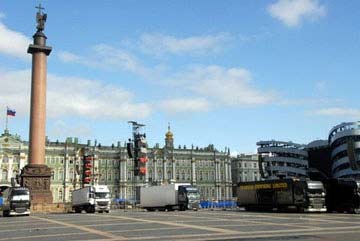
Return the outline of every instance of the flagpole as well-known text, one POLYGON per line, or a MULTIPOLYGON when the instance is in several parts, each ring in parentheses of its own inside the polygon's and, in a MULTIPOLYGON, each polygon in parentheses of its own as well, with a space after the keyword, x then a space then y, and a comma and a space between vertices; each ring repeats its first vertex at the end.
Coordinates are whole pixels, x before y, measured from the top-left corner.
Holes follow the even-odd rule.
POLYGON ((8 107, 7 105, 6 114, 6 122, 5 131, 7 131, 8 127, 8 114, 7 113, 8 107))

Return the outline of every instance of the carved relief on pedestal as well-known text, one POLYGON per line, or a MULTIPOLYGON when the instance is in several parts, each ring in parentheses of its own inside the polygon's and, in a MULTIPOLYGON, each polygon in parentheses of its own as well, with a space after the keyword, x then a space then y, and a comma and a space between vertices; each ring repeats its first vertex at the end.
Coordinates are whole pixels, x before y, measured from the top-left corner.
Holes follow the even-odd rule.
POLYGON ((22 173, 22 186, 29 188, 31 197, 33 203, 52 203, 52 195, 50 189, 51 168, 50 168, 45 165, 36 165, 30 164, 25 166, 22 173))

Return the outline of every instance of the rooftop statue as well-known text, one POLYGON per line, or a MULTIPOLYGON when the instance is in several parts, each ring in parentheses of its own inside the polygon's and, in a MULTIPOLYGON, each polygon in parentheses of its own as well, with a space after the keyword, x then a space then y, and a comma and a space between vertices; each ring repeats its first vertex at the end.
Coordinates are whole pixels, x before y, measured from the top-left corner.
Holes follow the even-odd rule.
POLYGON ((35 7, 39 10, 36 15, 37 27, 36 27, 39 32, 44 30, 45 26, 45 23, 47 18, 47 14, 43 13, 42 14, 43 6, 42 8, 40 3, 38 7, 35 7))

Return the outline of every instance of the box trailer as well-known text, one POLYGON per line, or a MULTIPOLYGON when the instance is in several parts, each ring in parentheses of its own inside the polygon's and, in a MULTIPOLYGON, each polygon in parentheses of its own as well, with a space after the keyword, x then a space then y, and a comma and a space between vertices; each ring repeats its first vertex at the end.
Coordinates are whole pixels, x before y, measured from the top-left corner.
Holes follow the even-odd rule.
POLYGON ((156 209, 161 210, 172 210, 177 209, 183 211, 189 209, 198 210, 200 202, 200 196, 197 188, 192 186, 189 184, 167 184, 167 185, 144 187, 140 188, 140 206, 149 211, 152 211, 156 209))
POLYGON ((306 211, 311 212, 315 211, 322 212, 326 212, 325 197, 325 190, 322 182, 317 181, 294 179, 279 179, 250 182, 242 182, 238 184, 237 193, 237 203, 239 207, 243 207, 247 210, 255 209, 259 210, 263 209, 268 210, 276 209, 280 210, 284 209, 295 208, 299 211, 306 211))

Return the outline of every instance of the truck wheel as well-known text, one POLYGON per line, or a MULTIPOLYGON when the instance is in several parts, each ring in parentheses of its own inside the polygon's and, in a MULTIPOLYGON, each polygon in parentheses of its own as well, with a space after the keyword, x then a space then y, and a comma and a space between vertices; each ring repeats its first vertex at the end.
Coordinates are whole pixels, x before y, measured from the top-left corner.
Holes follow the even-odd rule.
POLYGON ((304 213, 305 211, 304 207, 299 207, 298 205, 297 210, 297 212, 300 213, 304 213))
POLYGON ((360 213, 360 211, 359 213, 360 209, 353 208, 349 208, 347 212, 347 213, 358 214, 360 213))
POLYGON ((82 210, 79 208, 75 208, 75 213, 81 213, 82 210))
POLYGON ((165 211, 173 211, 173 207, 171 206, 166 206, 165 209, 165 211))
POLYGON ((10 215, 9 216, 9 212, 10 211, 7 210, 3 211, 3 217, 9 217, 10 215))

